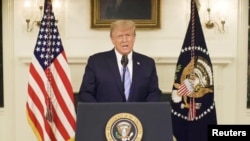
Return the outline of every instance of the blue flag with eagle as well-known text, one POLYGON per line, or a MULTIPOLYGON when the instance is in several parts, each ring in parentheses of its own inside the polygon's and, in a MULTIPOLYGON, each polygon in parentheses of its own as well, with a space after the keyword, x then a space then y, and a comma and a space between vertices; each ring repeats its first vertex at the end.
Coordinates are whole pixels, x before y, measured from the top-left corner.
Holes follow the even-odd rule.
POLYGON ((217 124, 216 110, 215 106, 214 97, 214 87, 213 70, 212 65, 207 48, 200 21, 199 14, 197 9, 196 0, 191 0, 191 6, 190 19, 188 27, 184 41, 178 60, 176 67, 174 82, 172 92, 172 101, 171 99, 172 112, 173 130, 175 138, 179 141, 207 141, 207 131, 208 125, 217 124))

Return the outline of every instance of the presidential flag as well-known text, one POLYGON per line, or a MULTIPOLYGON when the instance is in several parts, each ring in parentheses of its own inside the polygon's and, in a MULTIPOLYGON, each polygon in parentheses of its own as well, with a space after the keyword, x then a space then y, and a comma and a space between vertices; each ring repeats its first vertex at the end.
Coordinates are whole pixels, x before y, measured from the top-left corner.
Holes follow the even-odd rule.
POLYGON ((191 0, 191 6, 190 19, 188 27, 182 48, 177 62, 172 92, 172 98, 171 102, 172 110, 172 118, 173 130, 175 138, 179 141, 207 141, 207 131, 208 125, 213 124, 217 124, 216 111, 214 99, 214 86, 213 69, 212 64, 210 59, 202 29, 196 2, 195 0, 191 0))
POLYGON ((44 5, 44 11, 43 16, 41 22, 41 26, 38 35, 32 58, 32 61, 29 67, 28 94, 27 103, 26 101, 27 118, 36 136, 39 141, 65 141, 74 140, 76 123, 76 116, 74 102, 73 90, 71 84, 69 65, 68 64, 65 51, 63 47, 62 43, 56 23, 54 13, 53 13, 51 0, 45 0, 44 5))

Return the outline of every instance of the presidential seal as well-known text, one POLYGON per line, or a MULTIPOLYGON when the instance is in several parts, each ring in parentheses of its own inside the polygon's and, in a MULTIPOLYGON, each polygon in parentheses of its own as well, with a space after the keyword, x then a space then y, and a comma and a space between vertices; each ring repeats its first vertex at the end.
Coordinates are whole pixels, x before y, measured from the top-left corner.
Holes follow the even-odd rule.
POLYGON ((143 134, 143 130, 141 122, 139 121, 137 117, 129 113, 118 113, 110 118, 106 125, 106 127, 105 132, 107 141, 141 141, 142 139, 143 134))

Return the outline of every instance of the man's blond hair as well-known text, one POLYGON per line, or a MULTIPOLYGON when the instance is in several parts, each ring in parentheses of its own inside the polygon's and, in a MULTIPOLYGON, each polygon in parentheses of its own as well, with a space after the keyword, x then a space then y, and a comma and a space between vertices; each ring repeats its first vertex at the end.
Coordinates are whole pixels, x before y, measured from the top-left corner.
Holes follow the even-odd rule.
POLYGON ((114 30, 119 28, 122 29, 133 29, 134 31, 134 35, 136 35, 136 30, 135 32, 136 28, 136 25, 134 21, 130 20, 117 20, 113 22, 112 21, 110 28, 110 37, 111 37, 114 30))

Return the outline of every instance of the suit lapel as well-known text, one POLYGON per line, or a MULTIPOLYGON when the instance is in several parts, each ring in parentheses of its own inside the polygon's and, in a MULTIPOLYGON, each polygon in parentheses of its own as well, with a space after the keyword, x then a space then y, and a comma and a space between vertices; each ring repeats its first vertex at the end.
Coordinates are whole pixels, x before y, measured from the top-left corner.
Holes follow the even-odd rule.
POLYGON ((140 79, 139 74, 141 73, 140 71, 141 67, 140 66, 140 62, 136 54, 136 53, 133 52, 133 57, 132 55, 133 61, 133 71, 132 82, 130 92, 129 99, 127 100, 132 101, 134 97, 135 96, 132 94, 136 93, 134 92, 137 84, 136 82, 140 82, 139 77, 140 79))
POLYGON ((110 51, 110 54, 108 59, 107 59, 110 71, 111 71, 114 77, 115 82, 120 91, 120 95, 124 98, 125 98, 123 92, 123 88, 121 80, 120 72, 119 68, 117 64, 116 57, 114 49, 110 51))

